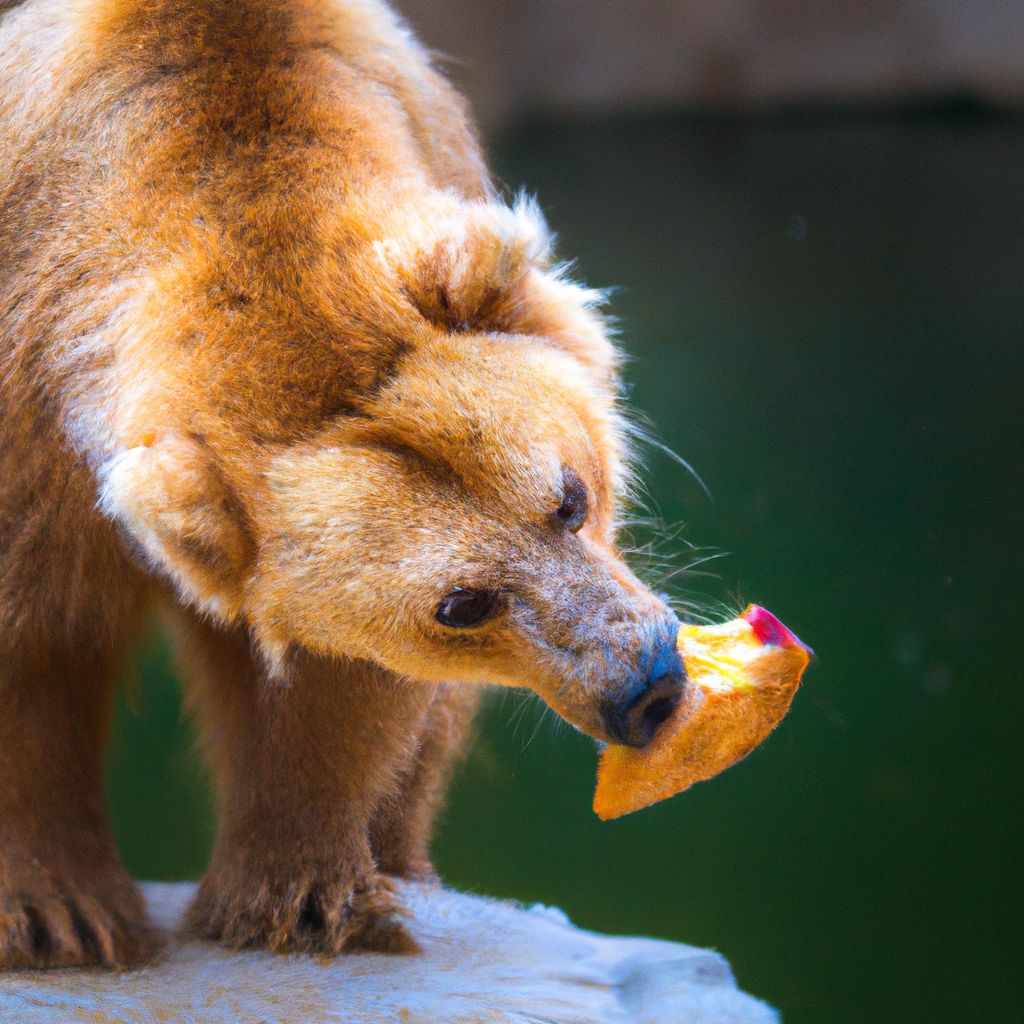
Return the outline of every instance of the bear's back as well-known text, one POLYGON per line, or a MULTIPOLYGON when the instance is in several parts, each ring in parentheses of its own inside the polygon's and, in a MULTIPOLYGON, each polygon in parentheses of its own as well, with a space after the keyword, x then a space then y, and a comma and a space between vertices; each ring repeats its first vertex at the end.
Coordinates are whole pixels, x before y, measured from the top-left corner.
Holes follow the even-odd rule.
POLYGON ((294 433, 297 422, 348 410, 355 395, 373 389, 407 345, 400 329, 390 331, 365 267, 355 272, 351 255, 371 246, 382 225, 374 212, 444 190, 472 199, 490 194, 486 170, 464 105, 388 7, 374 0, 94 0, 70 5, 58 0, 26 0, 0 14, 0 252, 0 360, 19 368, 0 388, 42 377, 64 396, 103 381, 109 362, 133 359, 156 379, 166 377, 167 401, 196 402, 196 393, 182 394, 183 380, 201 381, 214 419, 236 411, 255 436, 294 433))

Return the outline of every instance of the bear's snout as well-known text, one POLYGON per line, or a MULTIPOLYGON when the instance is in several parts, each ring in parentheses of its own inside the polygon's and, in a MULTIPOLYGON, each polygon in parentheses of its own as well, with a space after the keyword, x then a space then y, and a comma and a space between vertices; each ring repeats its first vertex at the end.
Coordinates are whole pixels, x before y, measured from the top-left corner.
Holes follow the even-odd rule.
POLYGON ((600 704, 600 716, 604 727, 613 742, 641 748, 651 741, 661 726, 672 714, 680 702, 687 678, 684 664, 676 648, 675 639, 676 630, 672 630, 670 639, 661 641, 645 660, 645 670, 631 680, 620 695, 602 700, 600 704))

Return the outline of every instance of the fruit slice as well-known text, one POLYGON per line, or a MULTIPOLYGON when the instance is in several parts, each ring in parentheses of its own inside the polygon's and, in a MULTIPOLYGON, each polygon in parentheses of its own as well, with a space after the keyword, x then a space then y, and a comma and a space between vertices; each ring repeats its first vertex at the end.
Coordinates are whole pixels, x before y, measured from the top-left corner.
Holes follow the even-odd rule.
POLYGON ((786 714, 813 652, 767 610, 752 604, 737 619, 711 627, 683 624, 677 644, 689 675, 682 701, 651 742, 642 749, 610 744, 601 754, 593 810, 604 820, 615 818, 677 794, 697 782, 708 780, 744 757, 767 736, 786 714))

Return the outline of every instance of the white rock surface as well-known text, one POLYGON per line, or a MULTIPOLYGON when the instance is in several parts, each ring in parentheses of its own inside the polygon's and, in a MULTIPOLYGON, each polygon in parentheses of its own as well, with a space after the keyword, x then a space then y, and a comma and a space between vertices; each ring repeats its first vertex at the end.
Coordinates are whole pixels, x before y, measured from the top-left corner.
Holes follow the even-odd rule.
MULTIPOLYGON (((359 954, 327 960, 253 952, 231 953, 208 943, 173 940, 160 960, 147 968, 121 974, 95 970, 23 971, 0 974, 0 1024, 778 1024, 777 1014, 764 1004, 738 991, 727 963, 714 952, 654 939, 606 937, 574 928, 561 911, 538 906, 530 908, 428 886, 403 885, 402 896, 415 917, 410 928, 423 946, 423 954, 405 957, 359 954)), ((194 888, 190 885, 148 883, 144 887, 155 921, 172 930, 194 888)))

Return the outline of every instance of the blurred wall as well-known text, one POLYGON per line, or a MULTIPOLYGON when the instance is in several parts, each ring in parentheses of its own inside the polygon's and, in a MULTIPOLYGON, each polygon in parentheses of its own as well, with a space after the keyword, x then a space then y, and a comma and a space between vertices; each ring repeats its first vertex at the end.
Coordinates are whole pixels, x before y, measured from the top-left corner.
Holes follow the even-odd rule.
POLYGON ((967 94, 999 104, 1015 104, 1024 99, 1024 0, 414 0, 394 0, 427 43, 451 59, 450 74, 470 96, 481 119, 492 126, 530 112, 569 113, 574 111, 683 106, 706 108, 749 108, 767 103, 852 101, 859 102, 967 94))

